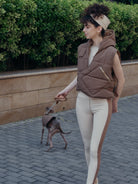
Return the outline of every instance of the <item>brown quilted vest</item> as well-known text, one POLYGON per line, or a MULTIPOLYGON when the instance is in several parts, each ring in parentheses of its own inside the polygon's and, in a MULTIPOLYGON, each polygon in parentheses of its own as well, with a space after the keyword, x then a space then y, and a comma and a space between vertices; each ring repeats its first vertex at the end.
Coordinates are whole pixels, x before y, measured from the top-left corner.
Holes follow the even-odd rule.
POLYGON ((113 73, 113 59, 117 51, 115 47, 115 35, 113 31, 114 30, 107 30, 104 37, 102 43, 101 41, 99 49, 98 51, 94 57, 92 62, 89 66, 88 64, 89 54, 92 43, 90 40, 86 43, 82 44, 78 47, 78 71, 77 86, 77 90, 83 92, 87 95, 91 97, 98 98, 112 98, 117 95, 114 91, 115 87, 115 80, 112 73, 113 73))

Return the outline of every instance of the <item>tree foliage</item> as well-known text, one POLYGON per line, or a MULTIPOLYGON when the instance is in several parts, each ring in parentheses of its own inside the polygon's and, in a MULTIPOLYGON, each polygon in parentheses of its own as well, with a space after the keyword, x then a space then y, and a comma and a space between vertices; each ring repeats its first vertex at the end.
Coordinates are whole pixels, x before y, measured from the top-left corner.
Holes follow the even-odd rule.
MULTIPOLYGON (((77 63, 77 48, 80 43, 86 41, 82 32, 83 25, 81 25, 79 19, 80 15, 84 8, 93 3, 97 0, 88 1, 74 0, 8 0, 0 0, 0 71, 9 70, 25 69, 43 67, 59 66, 72 65, 77 63)), ((105 1, 101 3, 105 3, 111 9, 111 13, 109 16, 112 22, 109 28, 114 29, 116 34, 117 44, 117 48, 121 51, 122 59, 133 59, 138 57, 137 53, 138 47, 137 39, 138 11, 138 5, 129 5, 113 3, 105 1)))

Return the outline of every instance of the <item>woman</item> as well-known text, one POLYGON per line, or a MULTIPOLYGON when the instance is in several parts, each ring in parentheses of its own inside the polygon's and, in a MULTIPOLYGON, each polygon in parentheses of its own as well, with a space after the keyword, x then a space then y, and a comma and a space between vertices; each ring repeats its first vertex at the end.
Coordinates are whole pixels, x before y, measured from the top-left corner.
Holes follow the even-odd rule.
POLYGON ((87 180, 86 184, 98 184, 98 180, 97 176, 99 168, 100 162, 100 157, 102 145, 108 125, 110 121, 112 112, 117 112, 117 106, 118 100, 122 91, 125 80, 117 51, 115 47, 115 36, 113 30, 107 30, 107 28, 110 23, 110 21, 107 16, 109 12, 109 10, 107 6, 96 4, 94 4, 85 9, 83 14, 81 18, 81 22, 85 25, 83 31, 89 42, 82 44, 78 47, 78 75, 67 87, 57 94, 56 99, 62 99, 66 98, 67 94, 76 86, 78 93, 76 104, 76 112, 82 138, 84 144, 85 154, 86 159, 88 167, 88 173, 87 180))

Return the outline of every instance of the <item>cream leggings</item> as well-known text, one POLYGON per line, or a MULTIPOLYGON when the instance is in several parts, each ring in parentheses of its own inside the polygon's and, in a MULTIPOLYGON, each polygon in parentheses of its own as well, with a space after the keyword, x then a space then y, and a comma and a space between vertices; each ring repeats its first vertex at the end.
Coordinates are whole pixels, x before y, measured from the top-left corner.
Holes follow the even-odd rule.
POLYGON ((84 143, 85 155, 88 167, 88 173, 87 180, 86 184, 94 184, 95 181, 98 173, 100 162, 100 157, 103 140, 109 123, 111 118, 112 110, 111 100, 94 98, 91 98, 79 91, 76 104, 76 112, 79 126, 82 137, 83 143, 84 143))

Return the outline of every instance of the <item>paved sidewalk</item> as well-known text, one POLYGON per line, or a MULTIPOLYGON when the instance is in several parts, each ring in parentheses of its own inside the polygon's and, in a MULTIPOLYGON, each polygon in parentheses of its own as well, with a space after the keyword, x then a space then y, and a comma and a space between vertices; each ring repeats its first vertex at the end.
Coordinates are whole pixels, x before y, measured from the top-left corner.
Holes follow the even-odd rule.
MULTIPOLYGON (((0 184, 85 184, 87 169, 83 151, 83 145, 76 119, 75 110, 69 110, 69 111, 57 113, 56 116, 61 120, 61 126, 64 131, 68 131, 72 130, 71 134, 65 136, 68 142, 68 146, 67 150, 63 150, 64 144, 62 138, 58 134, 53 137, 54 148, 49 152, 45 152, 47 148, 44 144, 46 140, 47 130, 45 131, 44 142, 41 146, 40 144, 41 130, 42 127, 41 122, 41 117, 4 125, 0 125, 0 184)), ((99 174, 99 184, 138 184, 138 95, 122 98, 119 102, 119 113, 113 114, 104 143, 102 151, 102 155, 101 166, 99 174)))

